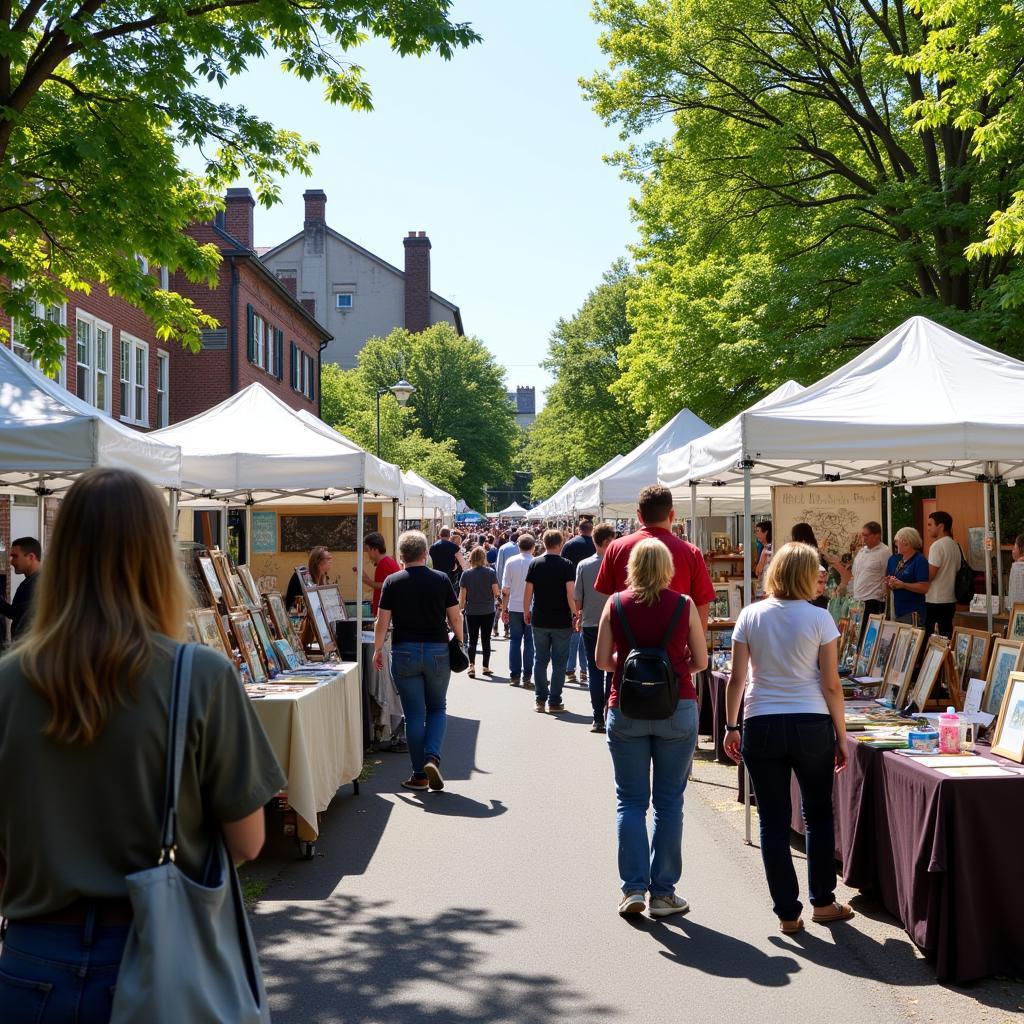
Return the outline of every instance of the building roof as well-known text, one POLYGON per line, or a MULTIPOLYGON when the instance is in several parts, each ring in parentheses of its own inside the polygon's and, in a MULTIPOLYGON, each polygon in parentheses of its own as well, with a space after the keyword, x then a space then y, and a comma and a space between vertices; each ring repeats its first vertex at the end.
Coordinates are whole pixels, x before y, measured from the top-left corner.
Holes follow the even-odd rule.
MULTIPOLYGON (((325 231, 331 236, 400 278, 404 280, 406 275, 404 271, 371 252, 329 226, 325 224, 325 231)), ((260 247, 257 251, 261 260, 277 255, 286 248, 303 238, 304 232, 300 231, 277 245, 269 248, 260 247)), ((432 290, 429 296, 452 311, 456 320, 456 327, 460 334, 464 334, 460 308, 455 304, 432 290)))

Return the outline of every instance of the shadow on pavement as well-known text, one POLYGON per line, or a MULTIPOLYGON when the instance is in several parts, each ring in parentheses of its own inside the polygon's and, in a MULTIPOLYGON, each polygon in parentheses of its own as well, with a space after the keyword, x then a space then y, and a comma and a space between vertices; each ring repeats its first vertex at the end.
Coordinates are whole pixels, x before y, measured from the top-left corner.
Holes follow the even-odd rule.
POLYGON ((589 1002, 584 994, 556 976, 523 973, 499 964, 489 971, 482 941, 521 927, 516 922, 496 917, 487 908, 452 908, 424 920, 398 913, 394 902, 368 903, 350 896, 337 896, 317 907, 283 906, 276 910, 263 907, 254 919, 275 1024, 374 1024, 385 1020, 413 1024, 544 1024, 557 1020, 601 1021, 621 1018, 619 1011, 589 1002))
POLYGON ((479 819, 496 817, 505 813, 508 809, 501 801, 492 799, 489 805, 458 794, 445 791, 440 793, 426 793, 413 795, 397 794, 397 798, 408 805, 421 807, 426 813, 444 816, 453 816, 479 819))

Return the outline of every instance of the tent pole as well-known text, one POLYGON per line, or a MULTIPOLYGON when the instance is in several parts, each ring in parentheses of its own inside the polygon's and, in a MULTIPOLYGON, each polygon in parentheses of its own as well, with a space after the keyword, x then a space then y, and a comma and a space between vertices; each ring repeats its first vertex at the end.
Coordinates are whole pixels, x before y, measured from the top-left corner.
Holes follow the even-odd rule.
POLYGON ((397 554, 399 531, 399 503, 397 498, 393 498, 393 542, 392 555, 397 554))
POLYGON ((690 488, 690 510, 691 522, 690 541, 696 545, 698 543, 697 538, 697 484, 691 481, 690 488))
POLYGON ((993 627, 993 614, 991 605, 992 583, 992 567, 991 554, 988 548, 988 542, 990 538, 990 523, 991 509, 989 481, 989 464, 987 461, 984 465, 983 506, 985 549, 985 585, 987 624, 987 629, 991 634, 993 627))
POLYGON ((229 506, 226 501, 220 515, 219 545, 221 550, 226 556, 228 551, 228 522, 229 506))
POLYGON ((356 547, 356 570, 355 574, 356 586, 355 594, 356 606, 356 644, 357 679, 362 680, 363 649, 362 638, 363 623, 362 616, 362 596, 363 584, 362 579, 364 548, 363 540, 364 526, 364 487, 356 488, 357 500, 356 547))
POLYGON ((168 494, 169 516, 173 540, 177 541, 178 535, 178 506, 179 490, 175 488, 170 488, 168 494))
POLYGON ((995 533, 995 556, 996 586, 999 599, 999 608, 1001 613, 1004 607, 1004 598, 1002 568, 1001 539, 1001 526, 998 483, 1000 478, 997 463, 994 467, 994 474, 992 486, 992 493, 995 533))
POLYGON ((240 551, 240 562, 244 554, 244 563, 251 568, 252 544, 252 500, 250 496, 245 505, 245 548, 244 552, 240 551))
POLYGON ((891 552, 894 542, 893 517, 892 505, 893 489, 891 479, 886 487, 887 542, 891 552))
MULTIPOLYGON (((752 598, 752 553, 750 549, 751 491, 751 472, 752 464, 750 460, 744 459, 742 464, 743 468, 743 536, 744 606, 749 606, 752 598)), ((744 781, 745 828, 745 842, 748 846, 752 844, 751 780, 745 764, 743 763, 744 781)))

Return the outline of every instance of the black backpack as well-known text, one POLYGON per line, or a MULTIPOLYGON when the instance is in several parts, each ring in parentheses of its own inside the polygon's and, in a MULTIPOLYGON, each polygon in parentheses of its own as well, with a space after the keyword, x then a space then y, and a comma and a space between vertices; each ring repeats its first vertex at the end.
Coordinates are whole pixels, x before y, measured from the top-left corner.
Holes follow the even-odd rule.
POLYGON ((962 548, 957 544, 961 559, 960 564, 955 576, 954 585, 954 594, 956 602, 963 604, 969 604, 975 595, 974 580, 974 572, 964 555, 962 548))
POLYGON ((613 605, 630 648, 622 667, 618 704, 620 712, 628 718, 651 720, 669 719, 676 709, 679 699, 679 686, 677 674, 669 658, 667 646, 687 606, 687 599, 681 595, 659 647, 639 647, 625 614, 619 595, 614 594, 613 605))

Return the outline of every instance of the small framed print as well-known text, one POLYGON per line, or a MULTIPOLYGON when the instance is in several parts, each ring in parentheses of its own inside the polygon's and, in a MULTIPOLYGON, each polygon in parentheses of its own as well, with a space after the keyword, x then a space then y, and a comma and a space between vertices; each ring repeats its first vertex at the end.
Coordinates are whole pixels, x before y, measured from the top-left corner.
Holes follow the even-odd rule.
POLYGON ((256 636, 259 641, 259 648, 268 672, 273 668, 277 668, 277 658, 274 650, 273 643, 267 623, 261 610, 250 610, 249 615, 253 625, 256 636))
POLYGON ((201 608, 192 610, 191 617, 196 633, 198 642, 217 650, 230 658, 231 645, 228 638, 224 634, 223 627, 219 615, 215 609, 201 608))
POLYGON ((881 613, 868 616, 856 664, 856 671, 858 675, 867 675, 874 656, 875 649, 884 618, 881 613))
POLYGON ((743 583, 734 583, 730 585, 729 594, 729 618, 734 621, 738 618, 740 612, 743 606, 743 583))
POLYGON ((1013 605, 1010 613, 1009 622, 1007 629, 1007 639, 1012 640, 1024 640, 1024 603, 1018 603, 1013 605))
POLYGON ((214 565, 222 592, 222 598, 230 611, 244 607, 242 599, 234 582, 235 578, 226 555, 218 549, 211 549, 209 555, 214 565))
POLYGON ((271 624, 278 639, 287 641, 294 651, 298 652, 301 646, 291 618, 286 608, 284 599, 278 591, 270 591, 263 595, 271 624))
POLYGON ((728 619, 730 611, 730 588, 725 585, 719 585, 714 585, 715 597, 709 608, 708 615, 709 619, 728 619))
POLYGON ((316 587, 305 591, 307 610, 307 618, 311 623, 319 644, 321 655, 325 656, 336 648, 334 638, 326 618, 320 594, 316 587))
POLYGON ((251 606, 260 607, 261 599, 261 594, 248 565, 243 564, 238 566, 238 575, 246 592, 253 602, 251 606))
POLYGON ((894 641, 899 634, 901 624, 893 621, 883 621, 879 630, 879 635, 867 668, 867 675, 884 677, 894 641))
POLYGON ((259 642, 254 630, 253 625, 248 613, 242 612, 236 612, 229 616, 230 626, 238 648, 249 670, 251 681, 255 683, 262 683, 267 681, 267 676, 259 650, 259 642))
POLYGON ((992 752, 1020 763, 1024 763, 1024 672, 1012 671, 1008 677, 992 739, 992 752))
POLYGON ((203 579, 214 604, 215 605, 223 599, 223 594, 220 582, 213 561, 209 555, 199 555, 198 561, 203 579))
POLYGON ((897 701, 897 706, 902 707, 912 701, 919 710, 923 709, 941 675, 948 652, 948 645, 944 638, 931 637, 928 641, 917 678, 912 685, 908 682, 904 683, 904 688, 897 701))
POLYGON ((260 607, 259 603, 252 598, 239 573, 232 573, 231 578, 232 582, 240 600, 239 606, 251 611, 260 607))
POLYGON ((347 621, 347 615, 339 588, 335 585, 329 585, 316 588, 319 594, 325 617, 333 633, 334 624, 338 621, 347 621))
POLYGON ((988 663, 992 639, 992 634, 987 631, 958 627, 953 631, 950 648, 960 679, 961 687, 964 687, 969 679, 977 677, 984 677, 988 663))
POLYGON ((713 552, 719 554, 728 554, 732 549, 732 542, 728 533, 712 532, 710 538, 713 552))
POLYGON ((986 677, 986 690, 983 697, 981 710, 994 716, 998 715, 1008 684, 1010 674, 1021 670, 1022 653, 1024 642, 1012 640, 998 639, 994 643, 986 677))

